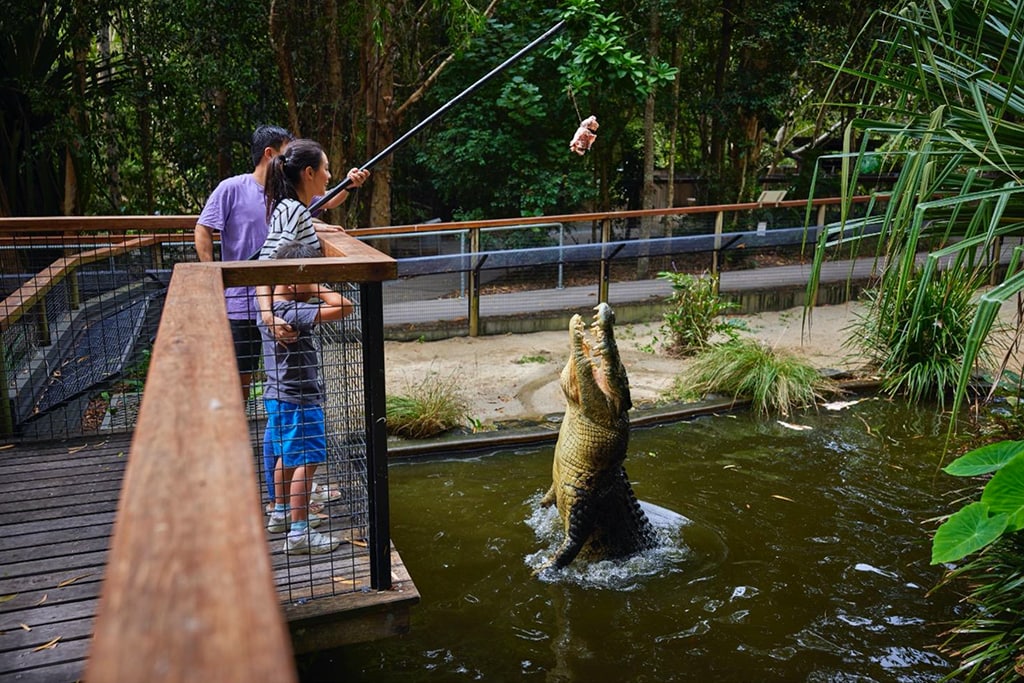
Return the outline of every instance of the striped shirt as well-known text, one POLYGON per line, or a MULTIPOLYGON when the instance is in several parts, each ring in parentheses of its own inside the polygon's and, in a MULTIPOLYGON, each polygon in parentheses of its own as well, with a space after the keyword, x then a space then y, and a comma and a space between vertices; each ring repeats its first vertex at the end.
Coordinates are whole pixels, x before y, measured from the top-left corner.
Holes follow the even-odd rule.
POLYGON ((259 260, 265 260, 273 258, 278 248, 282 243, 293 241, 302 243, 322 251, 321 245, 313 224, 312 217, 307 207, 295 199, 287 198, 281 200, 275 207, 271 217, 268 235, 260 251, 259 260))

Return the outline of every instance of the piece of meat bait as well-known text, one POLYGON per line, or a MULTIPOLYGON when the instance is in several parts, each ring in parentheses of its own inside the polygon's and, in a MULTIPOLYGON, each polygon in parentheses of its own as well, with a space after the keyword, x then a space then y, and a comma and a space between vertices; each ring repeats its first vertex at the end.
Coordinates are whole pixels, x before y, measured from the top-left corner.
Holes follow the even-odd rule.
POLYGON ((576 131, 569 145, 570 150, 580 155, 585 154, 590 148, 596 138, 596 132, 599 127, 596 117, 592 115, 582 121, 576 131))

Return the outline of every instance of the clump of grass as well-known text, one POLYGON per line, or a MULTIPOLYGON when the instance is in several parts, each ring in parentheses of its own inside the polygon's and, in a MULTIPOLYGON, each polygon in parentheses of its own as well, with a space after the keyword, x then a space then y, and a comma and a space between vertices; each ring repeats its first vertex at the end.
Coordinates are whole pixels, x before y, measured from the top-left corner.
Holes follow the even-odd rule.
POLYGON ((389 434, 414 439, 430 438, 450 429, 463 425, 470 420, 468 403, 460 390, 458 381, 454 375, 446 378, 431 374, 419 382, 408 387, 405 393, 386 396, 387 430, 389 434))
POLYGON ((735 399, 750 399, 755 412, 762 415, 779 414, 785 416, 795 409, 810 406, 835 388, 832 382, 820 375, 814 367, 793 355, 773 349, 756 340, 747 338, 732 340, 709 348, 697 355, 685 373, 677 379, 673 392, 679 396, 702 396, 712 393, 730 395, 735 399))
MULTIPOLYGON (((929 279, 916 275, 905 292, 884 288, 864 292, 869 305, 853 326, 848 345, 858 349, 876 366, 883 380, 883 389, 891 395, 903 393, 912 401, 935 398, 943 407, 946 395, 957 386, 967 347, 971 342, 971 332, 976 306, 973 300, 974 287, 970 277, 949 270, 929 279)), ((979 365, 991 364, 991 356, 983 345, 979 357, 979 365)))
POLYGON ((940 645, 940 651, 959 662, 946 680, 961 679, 990 683, 1017 680, 1024 674, 1024 658, 1019 645, 1024 635, 1024 623, 1020 618, 1024 605, 1024 593, 1020 589, 1024 576, 1024 543, 1017 533, 1002 537, 993 545, 965 563, 956 567, 943 578, 942 586, 965 592, 963 602, 970 606, 963 618, 946 633, 947 640, 940 645))
POLYGON ((541 353, 534 355, 525 355, 514 361, 513 362, 520 365, 536 363, 537 364, 544 364, 550 361, 552 359, 545 353, 541 353))

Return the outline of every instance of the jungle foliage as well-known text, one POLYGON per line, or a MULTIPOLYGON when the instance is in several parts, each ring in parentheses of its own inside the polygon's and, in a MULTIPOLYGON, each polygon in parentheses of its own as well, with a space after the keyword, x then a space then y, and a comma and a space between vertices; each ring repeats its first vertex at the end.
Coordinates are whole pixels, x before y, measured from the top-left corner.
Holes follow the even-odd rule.
POLYGON ((383 225, 439 218, 524 215, 650 204, 654 165, 705 179, 701 202, 756 197, 758 176, 781 163, 796 137, 811 138, 850 119, 847 112, 819 117, 813 104, 833 77, 812 60, 834 58, 863 22, 863 10, 853 1, 737 0, 568 0, 556 7, 538 0, 405 1, 353 3, 263 0, 136 0, 12 1, 0 17, 0 103, 0 214, 9 215, 194 213, 219 178, 249 170, 248 137, 255 125, 270 122, 288 125, 295 133, 322 141, 337 171, 365 161, 559 19, 568 18, 569 28, 555 41, 533 53, 381 163, 340 222, 383 225), (594 113, 602 122, 599 144, 583 159, 568 154, 567 143, 580 118, 594 113))

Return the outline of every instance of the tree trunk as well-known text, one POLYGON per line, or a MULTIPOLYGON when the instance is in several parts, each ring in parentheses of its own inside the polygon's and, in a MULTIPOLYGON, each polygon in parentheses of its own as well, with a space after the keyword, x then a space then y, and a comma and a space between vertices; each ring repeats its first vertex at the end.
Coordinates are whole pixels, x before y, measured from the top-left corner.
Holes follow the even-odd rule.
POLYGON ((282 16, 277 10, 277 0, 271 0, 269 12, 269 35, 272 50, 280 72, 282 88, 285 97, 288 113, 288 128, 296 136, 301 136, 296 90, 296 84, 292 65, 287 46, 287 35, 286 16, 282 16))
MULTIPOLYGON (((646 209, 655 209, 657 189, 654 180, 655 160, 655 143, 654 138, 656 97, 653 87, 646 97, 644 113, 643 170, 641 208, 646 209)), ((656 217, 646 216, 641 219, 640 239, 644 243, 637 261, 636 279, 645 279, 649 277, 650 266, 648 254, 648 244, 655 231, 656 217)), ((648 44, 649 56, 652 62, 657 60, 660 43, 660 33, 659 14, 655 9, 650 12, 648 44)))
MULTIPOLYGON (((363 43, 365 52, 363 63, 367 65, 364 111, 366 118, 366 159, 372 158, 394 140, 393 106, 394 102, 394 57, 395 41, 394 28, 389 18, 395 16, 393 4, 389 2, 380 10, 384 17, 368 14, 363 43), (374 38, 374 23, 377 30, 377 39, 374 38)), ((391 158, 385 158, 374 167, 368 187, 370 191, 369 204, 369 226, 386 226, 391 224, 390 199, 391 177, 391 158)), ((388 245, 381 244, 385 251, 388 245)))
POLYGON ((737 10, 734 0, 723 0, 721 7, 721 25, 715 70, 714 85, 714 97, 716 110, 712 114, 711 125, 710 146, 708 162, 719 183, 724 176, 725 154, 728 126, 722 107, 722 102, 725 92, 734 26, 734 14, 737 10))

